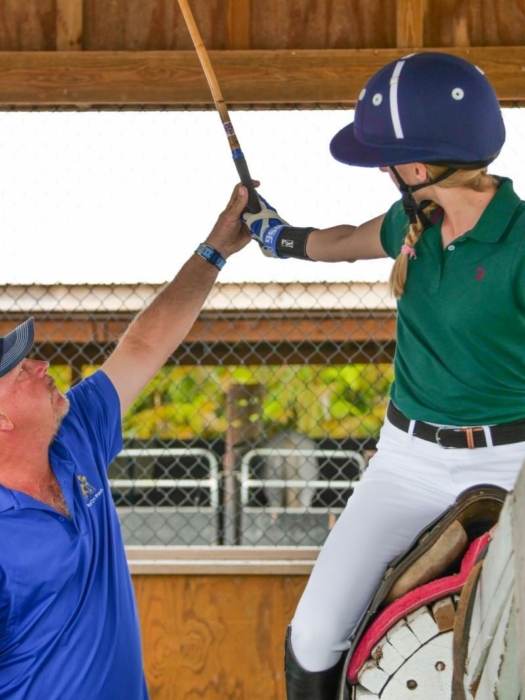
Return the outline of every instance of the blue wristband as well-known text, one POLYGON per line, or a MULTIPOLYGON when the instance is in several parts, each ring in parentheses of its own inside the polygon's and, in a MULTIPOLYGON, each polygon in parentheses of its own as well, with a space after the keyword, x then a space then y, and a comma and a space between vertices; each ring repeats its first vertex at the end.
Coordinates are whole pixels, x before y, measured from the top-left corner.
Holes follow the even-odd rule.
POLYGON ((212 247, 204 243, 201 243, 194 252, 208 262, 213 265, 219 270, 223 268, 227 261, 221 256, 219 252, 212 247))

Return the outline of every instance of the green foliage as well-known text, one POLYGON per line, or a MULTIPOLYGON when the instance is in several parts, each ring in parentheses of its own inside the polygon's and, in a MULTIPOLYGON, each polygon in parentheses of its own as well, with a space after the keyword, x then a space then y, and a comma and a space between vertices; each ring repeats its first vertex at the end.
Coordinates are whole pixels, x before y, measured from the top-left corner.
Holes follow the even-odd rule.
MULTIPOLYGON (((268 366, 164 367, 142 393, 124 418, 124 435, 128 438, 148 439, 152 438, 186 440, 198 438, 213 439, 224 436, 227 428, 226 409, 226 393, 233 384, 260 384, 264 387, 262 408, 265 432, 269 434, 280 429, 294 429, 315 439, 330 437, 335 439, 376 437, 382 424, 394 368, 389 364, 354 364, 341 366, 296 365, 268 366)), ((52 366, 49 370, 61 391, 67 391, 71 384, 71 370, 69 366, 52 366)), ((91 375, 99 367, 86 365, 82 370, 83 378, 91 375)))
POLYGON ((189 440, 200 437, 210 439, 224 436, 227 427, 226 412, 226 394, 232 384, 262 384, 265 390, 263 397, 263 420, 267 434, 277 429, 293 428, 313 438, 330 437, 341 439, 345 437, 364 438, 377 435, 383 420, 392 374, 392 365, 361 364, 342 366, 294 366, 250 367, 238 366, 216 367, 165 367, 137 400, 124 419, 124 436, 142 439, 152 438, 189 440))

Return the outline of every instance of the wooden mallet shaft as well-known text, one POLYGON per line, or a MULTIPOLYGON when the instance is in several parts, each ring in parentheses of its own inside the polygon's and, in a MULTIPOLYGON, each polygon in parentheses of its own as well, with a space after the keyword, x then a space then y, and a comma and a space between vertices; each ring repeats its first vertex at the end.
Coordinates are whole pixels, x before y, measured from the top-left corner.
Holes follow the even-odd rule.
POLYGON ((228 139, 234 162, 242 184, 247 187, 249 195, 248 208, 251 213, 258 213, 261 208, 246 161, 238 140, 219 86, 215 73, 187 0, 178 0, 179 5, 191 37, 210 89, 215 105, 220 117, 228 139))

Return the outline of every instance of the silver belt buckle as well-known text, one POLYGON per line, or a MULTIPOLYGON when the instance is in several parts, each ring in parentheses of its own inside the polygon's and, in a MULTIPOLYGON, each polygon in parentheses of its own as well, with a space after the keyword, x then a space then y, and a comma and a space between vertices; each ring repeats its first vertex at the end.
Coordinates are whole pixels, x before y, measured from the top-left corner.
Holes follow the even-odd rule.
POLYGON ((439 427, 436 432, 435 438, 436 440, 436 444, 437 444, 443 449, 454 449, 454 447, 450 446, 446 446, 442 444, 440 439, 439 434, 441 430, 446 429, 443 427, 439 427))

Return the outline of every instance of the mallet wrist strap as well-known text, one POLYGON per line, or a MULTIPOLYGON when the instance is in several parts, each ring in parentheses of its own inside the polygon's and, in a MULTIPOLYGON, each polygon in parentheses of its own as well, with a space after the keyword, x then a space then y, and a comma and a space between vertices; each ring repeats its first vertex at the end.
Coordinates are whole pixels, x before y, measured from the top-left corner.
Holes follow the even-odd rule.
POLYGON ((310 260, 306 252, 307 241, 309 236, 312 231, 316 230, 315 227, 309 227, 301 228, 284 226, 279 236, 276 246, 276 251, 279 257, 290 257, 299 259, 310 260))

